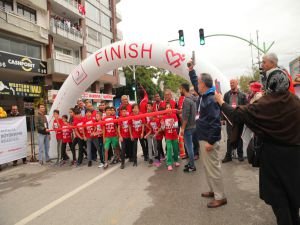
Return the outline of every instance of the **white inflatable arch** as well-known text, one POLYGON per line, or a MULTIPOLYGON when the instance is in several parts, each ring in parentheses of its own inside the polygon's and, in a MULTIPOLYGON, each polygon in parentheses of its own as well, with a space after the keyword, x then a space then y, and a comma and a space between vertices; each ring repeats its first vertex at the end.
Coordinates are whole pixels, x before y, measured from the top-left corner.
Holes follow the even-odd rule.
MULTIPOLYGON (((59 91, 53 104, 49 114, 50 122, 50 127, 52 124, 52 115, 54 109, 59 109, 62 115, 67 113, 69 108, 73 107, 80 96, 92 83, 100 78, 104 74, 114 69, 125 66, 132 65, 136 65, 153 66, 165 69, 170 71, 189 80, 187 66, 187 62, 192 58, 192 51, 183 47, 177 48, 172 47, 167 44, 151 43, 147 42, 131 42, 121 41, 100 49, 88 57, 71 72, 59 91)), ((213 76, 214 79, 218 79, 221 83, 222 92, 228 88, 229 82, 218 69, 211 64, 204 60, 204 57, 196 53, 195 55, 196 63, 195 68, 197 75, 204 72, 209 73, 213 76)))

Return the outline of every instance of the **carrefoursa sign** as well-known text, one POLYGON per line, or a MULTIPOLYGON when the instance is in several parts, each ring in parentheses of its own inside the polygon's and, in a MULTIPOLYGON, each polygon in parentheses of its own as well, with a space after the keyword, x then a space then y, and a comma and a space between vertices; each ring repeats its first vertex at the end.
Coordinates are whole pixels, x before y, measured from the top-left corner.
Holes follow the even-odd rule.
POLYGON ((21 56, 15 55, 0 51, 0 68, 4 68, 11 69, 28 72, 32 72, 44 74, 47 74, 47 62, 25 56, 21 56))

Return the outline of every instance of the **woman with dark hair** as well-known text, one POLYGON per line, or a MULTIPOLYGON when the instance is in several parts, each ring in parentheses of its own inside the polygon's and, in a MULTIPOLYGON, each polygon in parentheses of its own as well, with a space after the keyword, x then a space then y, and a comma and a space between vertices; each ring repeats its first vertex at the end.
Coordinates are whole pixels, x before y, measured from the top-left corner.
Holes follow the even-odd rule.
POLYGON ((229 105, 224 102, 222 96, 216 93, 215 98, 221 107, 221 109, 229 118, 233 122, 247 125, 262 141, 259 158, 260 169, 259 174, 260 182, 259 186, 260 198, 270 205, 271 205, 279 225, 299 225, 300 193, 299 195, 300 185, 300 100, 293 94, 289 92, 289 79, 281 69, 272 69, 267 72, 267 79, 265 87, 265 95, 253 103, 245 106, 240 106, 234 109, 229 105))

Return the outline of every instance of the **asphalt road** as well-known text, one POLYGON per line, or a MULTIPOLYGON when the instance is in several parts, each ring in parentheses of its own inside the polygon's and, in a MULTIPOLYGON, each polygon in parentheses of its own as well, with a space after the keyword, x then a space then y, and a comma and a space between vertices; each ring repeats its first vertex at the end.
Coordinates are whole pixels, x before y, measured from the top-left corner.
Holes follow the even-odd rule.
POLYGON ((258 170, 251 167, 246 162, 240 163, 236 161, 223 165, 223 172, 228 205, 217 209, 209 209, 205 206, 209 200, 201 197, 201 192, 207 191, 207 186, 201 159, 197 161, 197 171, 189 175, 182 172, 184 161, 180 167, 169 173, 164 165, 159 168, 149 166, 139 157, 138 167, 133 167, 128 161, 124 170, 120 170, 118 165, 110 167, 106 170, 100 169, 94 163, 92 167, 83 166, 78 168, 66 166, 59 168, 51 165, 41 166, 37 164, 18 165, 17 167, 10 167, 0 172, 0 225, 22 224, 41 225, 117 225, 145 225, 149 224, 164 225, 191 225, 195 224, 208 225, 269 225, 276 224, 271 208, 258 198, 258 170))

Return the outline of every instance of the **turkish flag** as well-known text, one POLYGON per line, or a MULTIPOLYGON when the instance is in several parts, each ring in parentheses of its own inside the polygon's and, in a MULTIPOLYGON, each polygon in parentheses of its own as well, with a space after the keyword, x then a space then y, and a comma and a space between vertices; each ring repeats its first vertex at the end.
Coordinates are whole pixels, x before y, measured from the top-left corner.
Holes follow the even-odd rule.
POLYGON ((83 15, 87 14, 86 13, 85 8, 82 4, 79 4, 78 7, 79 12, 83 15))

